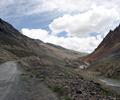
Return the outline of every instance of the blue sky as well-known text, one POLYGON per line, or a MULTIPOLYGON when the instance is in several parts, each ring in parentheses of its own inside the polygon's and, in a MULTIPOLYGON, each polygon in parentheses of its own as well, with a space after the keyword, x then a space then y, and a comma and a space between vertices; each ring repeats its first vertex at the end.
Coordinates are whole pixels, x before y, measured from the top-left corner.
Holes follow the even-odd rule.
POLYGON ((52 21, 54 19, 58 17, 60 15, 58 15, 53 12, 51 13, 43 13, 30 15, 18 16, 11 16, 10 18, 8 14, 7 16, 9 17, 3 16, 2 18, 14 25, 17 29, 21 30, 23 28, 36 28, 34 29, 38 28, 49 29, 48 26, 52 21))
POLYGON ((120 1, 118 0, 105 0, 101 2, 101 0, 60 0, 58 3, 58 0, 6 0, 1 0, 0 7, 0 17, 12 24, 15 27, 25 35, 31 38, 38 39, 39 39, 45 42, 49 42, 58 45, 62 46, 66 48, 82 52, 92 52, 98 45, 109 31, 110 29, 114 29, 120 22, 120 1))

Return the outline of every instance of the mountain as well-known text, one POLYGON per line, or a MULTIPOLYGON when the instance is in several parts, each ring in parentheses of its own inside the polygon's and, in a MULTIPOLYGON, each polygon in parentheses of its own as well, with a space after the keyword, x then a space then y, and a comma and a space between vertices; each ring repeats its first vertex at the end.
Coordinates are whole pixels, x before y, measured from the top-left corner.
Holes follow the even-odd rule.
POLYGON ((83 60, 87 62, 92 62, 102 58, 103 57, 104 57, 113 53, 119 53, 120 51, 120 26, 118 26, 114 31, 110 31, 100 44, 95 50, 94 52, 84 58, 83 60))
POLYGON ((0 61, 2 62, 7 60, 20 58, 25 57, 31 56, 35 55, 33 56, 46 57, 48 60, 49 58, 54 59, 53 61, 54 63, 54 60, 59 60, 59 62, 63 62, 64 60, 62 59, 73 59, 79 57, 84 54, 74 51, 66 49, 62 47, 48 43, 45 43, 39 40, 37 40, 31 39, 25 36, 13 27, 13 26, 6 22, 1 19, 0 20, 0 49, 1 47, 0 52, 0 61))
POLYGON ((109 32, 100 44, 95 50, 94 52, 87 56, 83 57, 82 61, 83 59, 83 61, 91 63, 91 66, 88 68, 95 71, 101 72, 101 75, 104 75, 108 77, 113 77, 120 78, 120 24, 117 28, 112 31, 109 32))

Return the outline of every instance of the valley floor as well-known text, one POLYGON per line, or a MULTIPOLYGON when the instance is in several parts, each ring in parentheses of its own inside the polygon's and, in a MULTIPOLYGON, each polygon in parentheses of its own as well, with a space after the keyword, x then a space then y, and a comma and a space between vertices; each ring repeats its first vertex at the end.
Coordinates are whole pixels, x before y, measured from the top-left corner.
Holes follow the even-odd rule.
POLYGON ((44 67, 46 66, 39 66, 39 64, 38 62, 30 62, 29 60, 31 59, 27 58, 28 62, 26 61, 20 63, 19 61, 11 61, 4 63, 0 65, 0 100, 116 100, 115 97, 110 96, 106 95, 106 90, 103 90, 99 84, 91 80, 84 79, 81 75, 74 70, 70 68, 63 68, 54 66, 44 67), (29 64, 26 67, 24 64, 23 63, 29 64), (32 63, 38 64, 38 65, 33 66, 33 64, 32 63), (36 70, 35 68, 34 70, 35 66, 38 66, 36 70), (29 67, 32 66, 32 71, 29 67), (25 72, 25 69, 23 68, 27 68, 28 67, 28 68, 25 72))

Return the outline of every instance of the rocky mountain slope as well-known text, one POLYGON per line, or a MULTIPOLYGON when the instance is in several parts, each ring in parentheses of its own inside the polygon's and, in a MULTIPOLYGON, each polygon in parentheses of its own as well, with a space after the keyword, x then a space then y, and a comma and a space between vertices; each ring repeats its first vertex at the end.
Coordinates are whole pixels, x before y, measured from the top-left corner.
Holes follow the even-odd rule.
POLYGON ((108 77, 113 77, 120 78, 120 25, 114 30, 109 32, 107 35, 100 44, 95 50, 94 52, 87 56, 82 59, 83 61, 87 62, 92 63, 90 67, 89 68, 89 69, 99 72, 101 72, 101 75, 104 75, 108 77))
POLYGON ((11 25, 1 19, 0 20, 0 60, 2 63, 5 59, 5 61, 11 59, 11 58, 14 59, 31 56, 35 55, 33 56, 43 57, 45 58, 46 56, 46 59, 50 59, 50 58, 55 60, 64 61, 64 59, 68 58, 69 59, 73 59, 78 57, 82 55, 84 55, 84 54, 70 50, 63 48, 59 46, 54 45, 49 43, 43 43, 42 41, 38 40, 31 39, 27 37, 22 34, 11 25))
POLYGON ((108 55, 115 53, 119 53, 120 51, 120 26, 118 26, 114 31, 110 31, 100 44, 95 50, 94 52, 84 58, 84 61, 88 62, 92 62, 97 60, 108 55))
MULTIPOLYGON (((53 94, 54 93, 57 97, 60 100, 101 100, 103 99, 108 100, 112 100, 113 98, 117 98, 116 95, 117 94, 113 95, 109 91, 101 87, 101 85, 93 81, 88 80, 84 78, 73 68, 74 64, 72 61, 73 61, 82 55, 83 57, 83 52, 81 55, 81 53, 66 49, 62 48, 62 47, 47 43, 43 43, 42 41, 38 40, 31 39, 27 37, 22 34, 11 25, 1 19, 0 20, 0 63, 2 63, 8 61, 12 61, 16 63, 17 63, 16 69, 21 72, 20 73, 17 83, 12 91, 14 92, 8 91, 10 92, 8 96, 9 97, 15 99, 10 99, 11 100, 19 100, 14 98, 16 97, 20 97, 24 99, 25 100, 29 100, 25 98, 30 98, 30 100, 44 100, 39 98, 41 97, 39 96, 45 95, 45 91, 43 92, 44 94, 41 93, 40 87, 44 85, 44 90, 50 90, 49 93, 53 94), (18 94, 15 96, 13 95, 18 94)), ((50 100, 51 99, 46 97, 46 100, 50 100)), ((4 100, 7 100, 10 98, 6 99, 4 100)))

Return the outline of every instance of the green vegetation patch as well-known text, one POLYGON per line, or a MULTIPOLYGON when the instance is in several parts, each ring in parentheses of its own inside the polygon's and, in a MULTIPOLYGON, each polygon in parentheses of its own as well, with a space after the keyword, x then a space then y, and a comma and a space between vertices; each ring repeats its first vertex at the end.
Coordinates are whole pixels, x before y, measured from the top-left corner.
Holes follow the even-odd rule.
POLYGON ((59 95, 63 95, 64 93, 64 88, 62 86, 56 85, 54 86, 48 86, 51 90, 59 95))
POLYGON ((71 97, 67 96, 66 97, 65 95, 64 100, 72 100, 71 97))

